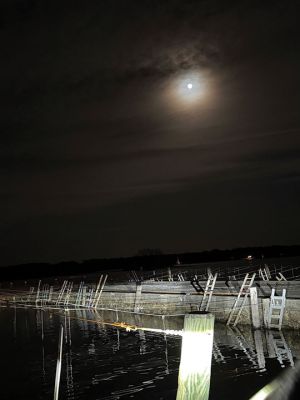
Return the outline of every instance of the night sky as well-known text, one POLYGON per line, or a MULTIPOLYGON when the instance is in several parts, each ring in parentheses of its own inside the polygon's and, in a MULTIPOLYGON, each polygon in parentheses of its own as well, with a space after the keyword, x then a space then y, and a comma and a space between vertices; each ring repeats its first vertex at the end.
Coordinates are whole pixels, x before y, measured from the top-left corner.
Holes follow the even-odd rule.
POLYGON ((1 87, 0 144, 0 265, 40 261, 51 262, 134 255, 142 248, 159 248, 165 253, 246 246, 300 243, 300 137, 300 10, 297 1, 144 0, 102 0, 76 1, 0 0, 0 83, 1 87))

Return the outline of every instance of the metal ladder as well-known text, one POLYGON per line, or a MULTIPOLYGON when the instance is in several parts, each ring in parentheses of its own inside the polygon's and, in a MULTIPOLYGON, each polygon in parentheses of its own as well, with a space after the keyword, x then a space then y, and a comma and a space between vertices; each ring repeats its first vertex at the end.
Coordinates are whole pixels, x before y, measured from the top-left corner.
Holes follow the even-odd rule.
POLYGON ((135 270, 131 270, 130 273, 132 276, 134 281, 136 282, 140 281, 140 279, 137 274, 135 270))
POLYGON ((256 273, 253 273, 251 277, 249 277, 249 273, 247 273, 245 277, 237 297, 236 301, 235 301, 230 313, 227 323, 228 327, 231 323, 234 326, 236 326, 240 317, 242 311, 245 305, 247 299, 250 293, 250 288, 253 284, 255 277, 256 273))
POLYGON ((73 287, 73 282, 69 282, 66 287, 66 292, 64 300, 64 306, 68 306, 70 299, 73 287))
POLYGON ((267 281, 271 280, 271 275, 270 270, 268 266, 268 265, 265 264, 264 268, 259 268, 259 276, 263 279, 261 280, 267 281))
POLYGON ((41 305, 45 305, 46 304, 48 300, 49 292, 50 288, 48 284, 44 284, 42 287, 41 292, 40 290, 40 295, 41 305))
POLYGON ((84 284, 85 283, 81 281, 80 283, 76 297, 75 303, 75 307, 80 307, 82 294, 82 289, 84 284))
POLYGON ((280 272, 279 272, 277 276, 276 274, 276 279, 279 281, 287 281, 287 280, 284 275, 280 272))
POLYGON ((37 306, 38 302, 40 299, 39 300, 40 292, 41 280, 39 280, 38 287, 37 286, 36 300, 36 304, 37 306))
POLYGON ((91 308, 93 303, 94 297, 94 290, 93 288, 89 288, 88 293, 87 291, 87 295, 86 306, 89 308, 91 308))
POLYGON ((266 273, 264 269, 260 268, 259 269, 259 276, 262 280, 267 281, 269 280, 266 273))
POLYGON ((34 287, 30 287, 30 290, 28 294, 26 302, 30 302, 33 296, 35 288, 34 287))
POLYGON ((91 306, 92 308, 97 309, 98 303, 99 305, 100 298, 101 296, 105 285, 108 277, 108 275, 107 273, 104 277, 104 278, 102 282, 102 274, 99 282, 98 287, 97 287, 95 295, 94 300, 91 306))
POLYGON ((50 286, 48 298, 48 302, 50 303, 51 302, 54 289, 53 286, 50 286))
POLYGON ((61 288, 56 301, 56 305, 59 305, 63 298, 64 293, 66 289, 68 282, 69 281, 65 280, 64 281, 61 288))
POLYGON ((286 298, 286 289, 282 289, 282 295, 280 296, 275 295, 275 289, 273 288, 271 292, 269 311, 268 315, 267 324, 268 329, 275 328, 279 330, 281 330, 282 323, 285 306, 286 298))
POLYGON ((200 307, 200 311, 208 311, 209 306, 211 301, 212 296, 218 274, 217 273, 213 276, 212 274, 209 274, 208 278, 204 292, 200 307))
POLYGON ((180 273, 176 276, 178 277, 178 281, 185 281, 184 277, 182 273, 180 273))

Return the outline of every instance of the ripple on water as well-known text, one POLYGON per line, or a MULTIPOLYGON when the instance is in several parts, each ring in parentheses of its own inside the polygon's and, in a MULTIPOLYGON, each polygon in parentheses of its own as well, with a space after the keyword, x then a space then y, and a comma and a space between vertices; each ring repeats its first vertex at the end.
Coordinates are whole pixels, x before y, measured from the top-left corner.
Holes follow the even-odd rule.
MULTIPOLYGON (((142 399, 151 398, 174 399, 176 395, 178 372, 180 358, 181 338, 154 333, 128 332, 93 322, 78 320, 75 313, 70 313, 71 318, 67 320, 67 333, 64 339, 60 395, 62 400, 86 400, 103 399, 110 400, 131 398, 142 399)), ((1 400, 16 398, 44 399, 52 396, 56 365, 58 334, 60 324, 66 325, 66 317, 57 313, 44 312, 27 309, 12 309, 0 308, 0 336, 4 345, 1 352, 1 362, 7 367, 2 369, 1 390, 1 400), (18 377, 18 385, 14 383, 18 377)), ((270 335, 261 332, 263 346, 262 352, 257 349, 252 332, 246 328, 241 329, 237 335, 222 325, 216 324, 215 329, 210 400, 236 399, 241 400, 246 399, 278 374, 284 367, 288 367, 300 352, 299 337, 297 333, 285 332, 283 338, 291 354, 281 354, 281 359, 271 346, 270 335)), ((81 312, 80 319, 85 316, 81 312)))

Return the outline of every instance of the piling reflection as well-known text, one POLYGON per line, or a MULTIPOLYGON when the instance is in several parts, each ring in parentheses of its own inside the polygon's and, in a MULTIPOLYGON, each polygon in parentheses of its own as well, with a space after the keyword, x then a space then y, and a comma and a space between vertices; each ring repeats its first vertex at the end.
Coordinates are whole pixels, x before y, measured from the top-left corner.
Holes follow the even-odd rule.
POLYGON ((266 367, 265 358, 263 344, 263 333, 259 330, 255 330, 254 333, 254 340, 257 358, 257 364, 258 366, 260 371, 265 371, 265 365, 266 367))
POLYGON ((72 358, 72 351, 70 347, 69 349, 65 355, 66 375, 66 391, 67 397, 69 400, 73 400, 75 399, 74 392, 73 373, 72 358))
POLYGON ((73 400, 75 399, 74 392, 73 369, 72 360, 73 360, 72 351, 72 342, 71 323, 71 319, 69 313, 66 313, 65 316, 66 316, 65 321, 65 326, 66 338, 65 336, 66 344, 65 356, 66 378, 66 392, 68 400, 73 400))
POLYGON ((287 343, 283 334, 281 331, 277 331, 269 330, 266 335, 268 344, 269 358, 277 358, 278 361, 283 369, 287 365, 294 366, 293 354, 287 343))
POLYGON ((165 372, 167 376, 169 373, 169 369, 168 352, 168 343, 166 331, 165 318, 165 316, 162 316, 162 323, 164 332, 165 350, 165 372))
MULTIPOLYGON (((120 332, 118 328, 115 328, 114 331, 117 334, 113 335, 116 336, 116 340, 113 341, 113 344, 112 348, 114 353, 120 350, 120 332)), ((119 318, 118 311, 115 311, 115 321, 118 322, 119 322, 119 318)))

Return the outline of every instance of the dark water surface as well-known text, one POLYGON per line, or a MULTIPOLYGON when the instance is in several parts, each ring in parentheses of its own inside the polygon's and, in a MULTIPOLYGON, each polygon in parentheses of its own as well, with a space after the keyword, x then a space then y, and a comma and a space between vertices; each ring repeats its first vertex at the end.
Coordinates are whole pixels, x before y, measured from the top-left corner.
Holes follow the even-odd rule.
MULTIPOLYGON (((146 331, 130 331, 95 322, 100 319, 106 321, 125 321, 126 314, 106 313, 97 314, 84 311, 71 311, 67 313, 57 310, 50 311, 16 308, 0 308, 1 366, 1 400, 12 399, 52 399, 53 395, 60 324, 65 327, 60 394, 58 399, 90 399, 175 399, 180 358, 181 337, 146 331)), ((216 324, 215 329, 210 396, 210 400, 225 399, 247 399, 281 372, 285 368, 289 368, 300 355, 300 334, 296 331, 286 331, 280 336, 262 331, 252 332, 247 326, 235 331, 221 324, 216 324), (281 342, 281 349, 276 345, 281 342)), ((169 329, 182 329, 182 320, 178 319, 165 321, 160 318, 139 317, 135 325, 159 328, 167 324, 169 329)))

